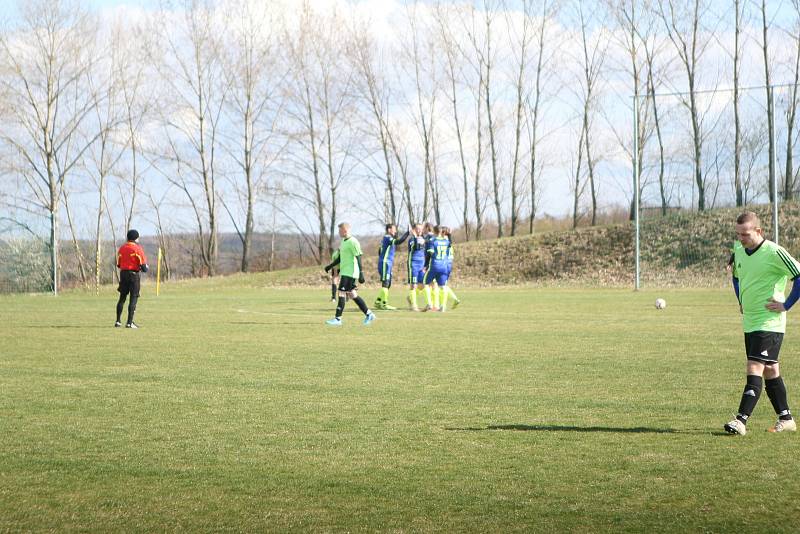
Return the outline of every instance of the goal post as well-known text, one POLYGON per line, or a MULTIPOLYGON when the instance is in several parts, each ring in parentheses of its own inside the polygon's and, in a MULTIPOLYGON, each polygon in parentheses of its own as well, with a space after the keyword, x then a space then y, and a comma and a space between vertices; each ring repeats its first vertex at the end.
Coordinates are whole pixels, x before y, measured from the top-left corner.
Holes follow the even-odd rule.
MULTIPOLYGON (((792 103, 794 83, 737 88, 738 100, 734 103, 734 90, 726 88, 694 92, 695 114, 692 118, 688 92, 632 94, 632 147, 634 290, 638 291, 644 285, 689 284, 715 265, 705 259, 716 247, 729 248, 733 240, 732 213, 748 208, 758 212, 769 238, 777 243, 782 237, 779 224, 779 208, 787 187, 794 187, 797 171, 787 178, 791 181, 782 188, 779 160, 791 158, 794 147, 798 125, 787 124, 788 108, 792 103), (683 228, 689 232, 686 238, 693 241, 682 251, 665 245, 656 237, 665 231, 664 224, 678 234, 683 228), (725 207, 724 216, 710 217, 708 212, 718 212, 725 207), (768 120, 767 108, 773 110, 773 120, 768 120), (734 124, 739 124, 739 136, 734 136, 734 124), (694 143, 697 131, 701 142, 694 143), (657 255, 666 252, 670 255, 664 258, 657 255)), ((800 190, 795 193, 791 189, 789 198, 800 197, 800 190)))

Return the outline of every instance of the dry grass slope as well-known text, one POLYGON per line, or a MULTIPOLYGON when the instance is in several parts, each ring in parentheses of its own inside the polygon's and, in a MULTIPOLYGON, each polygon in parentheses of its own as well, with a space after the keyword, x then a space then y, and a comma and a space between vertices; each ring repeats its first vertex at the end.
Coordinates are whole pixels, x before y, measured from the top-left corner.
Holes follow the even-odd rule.
MULTIPOLYGON (((634 227, 632 223, 599 227, 553 232, 487 241, 456 244, 455 280, 483 285, 527 283, 549 285, 576 284, 594 286, 624 286, 634 284, 634 227)), ((741 208, 725 208, 698 213, 694 212, 676 213, 643 221, 641 227, 641 269, 643 283, 662 286, 715 286, 727 283, 724 269, 734 237, 733 223, 741 208)), ((780 241, 793 255, 800 256, 800 202, 788 202, 780 207, 780 241)), ((772 236, 771 208, 767 205, 749 207, 760 215, 767 236, 772 236)))
MULTIPOLYGON (((522 284, 548 286, 562 285, 631 287, 634 281, 634 228, 632 222, 572 230, 556 231, 475 242, 456 243, 454 271, 452 276, 453 284, 485 287, 489 286, 522 284)), ((680 212, 641 221, 641 282, 648 287, 718 287, 729 283, 725 268, 734 237, 733 222, 742 208, 723 208, 704 212, 680 212)), ((259 286, 323 286, 330 281, 321 268, 311 267, 284 271, 247 275, 249 282, 259 286)), ((800 202, 785 202, 780 208, 780 242, 796 257, 800 257, 800 202)), ((395 288, 406 284, 406 248, 404 244, 398 247, 394 268, 395 288)), ((377 250, 365 247, 368 285, 375 285, 377 250)), ((767 205, 748 207, 760 215, 767 237, 772 236, 771 207, 767 205)), ((241 275, 233 275, 232 281, 240 280, 241 275)))

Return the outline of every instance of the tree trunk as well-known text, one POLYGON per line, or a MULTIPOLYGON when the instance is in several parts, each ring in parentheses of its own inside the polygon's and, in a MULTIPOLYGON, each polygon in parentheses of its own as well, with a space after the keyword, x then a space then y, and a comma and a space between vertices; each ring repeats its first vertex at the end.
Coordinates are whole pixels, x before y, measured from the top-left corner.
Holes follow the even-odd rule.
POLYGON ((476 166, 474 176, 474 189, 473 187, 475 218, 476 222, 475 229, 475 239, 480 240, 482 235, 483 223, 482 193, 480 189, 480 182, 483 150, 482 145, 482 124, 481 117, 482 89, 483 79, 482 74, 483 72, 481 67, 479 79, 479 86, 476 110, 476 116, 477 126, 476 130, 477 140, 477 151, 476 166))
POLYGON ((578 158, 574 178, 573 207, 572 228, 576 229, 578 225, 578 220, 579 202, 582 189, 580 176, 581 174, 581 168, 583 156, 584 138, 585 131, 582 127, 578 147, 578 158))
POLYGON ((101 283, 102 255, 101 253, 102 237, 102 228, 101 224, 103 215, 104 201, 105 175, 101 172, 98 185, 98 192, 99 198, 95 232, 95 259, 94 272, 95 292, 98 296, 101 283))
POLYGON ((72 242, 74 250, 80 278, 83 286, 88 288, 88 280, 83 255, 78 241, 73 222, 69 205, 68 195, 66 191, 64 191, 63 196, 66 214, 72 242))
POLYGON ((595 226, 597 222, 597 197, 596 186, 594 178, 594 162, 592 161, 590 147, 590 135, 588 113, 588 106, 584 118, 584 139, 586 151, 587 168, 588 172, 588 177, 590 188, 592 206, 591 209, 591 226, 595 226))
POLYGON ((57 220, 57 210, 52 209, 49 213, 50 225, 50 235, 49 239, 51 252, 50 256, 51 270, 51 285, 54 296, 58 294, 59 283, 58 256, 57 220))
POLYGON ((487 117, 487 126, 489 137, 490 153, 492 169, 492 175, 493 195, 498 227, 497 237, 499 238, 504 236, 502 211, 500 195, 500 182, 499 171, 497 167, 497 153, 495 141, 494 121, 492 115, 492 109, 490 95, 490 66, 487 62, 487 74, 485 86, 485 101, 487 117))

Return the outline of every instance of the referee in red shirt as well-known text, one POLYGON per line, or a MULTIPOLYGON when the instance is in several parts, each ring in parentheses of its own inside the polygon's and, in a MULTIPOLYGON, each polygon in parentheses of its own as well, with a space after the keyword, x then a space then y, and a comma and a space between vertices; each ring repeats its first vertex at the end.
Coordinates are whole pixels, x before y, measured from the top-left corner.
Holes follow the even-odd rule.
POLYGON ((126 327, 135 329, 139 327, 133 321, 136 306, 140 292, 140 277, 139 272, 148 272, 147 260, 143 249, 137 242, 140 234, 134 228, 127 232, 127 242, 119 248, 117 256, 117 266, 120 270, 120 281, 118 289, 120 294, 116 309, 116 318, 115 327, 121 327, 121 316, 126 298, 130 294, 126 327))

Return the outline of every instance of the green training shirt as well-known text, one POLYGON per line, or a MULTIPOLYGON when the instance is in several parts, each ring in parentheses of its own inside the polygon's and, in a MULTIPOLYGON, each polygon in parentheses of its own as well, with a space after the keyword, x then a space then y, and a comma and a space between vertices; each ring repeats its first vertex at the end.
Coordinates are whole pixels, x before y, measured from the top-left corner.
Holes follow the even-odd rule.
POLYGON ((360 272, 356 258, 362 255, 362 251, 359 243, 357 239, 351 236, 342 240, 339 248, 340 266, 340 275, 358 279, 360 272))
POLYGON ((739 279, 739 299, 742 307, 744 332, 764 331, 784 333, 786 322, 785 313, 779 313, 768 310, 765 306, 771 298, 782 303, 786 300, 784 295, 787 279, 793 279, 800 276, 800 264, 782 247, 768 240, 764 240, 761 245, 749 254, 738 240, 734 245, 734 256, 733 275, 739 279))

